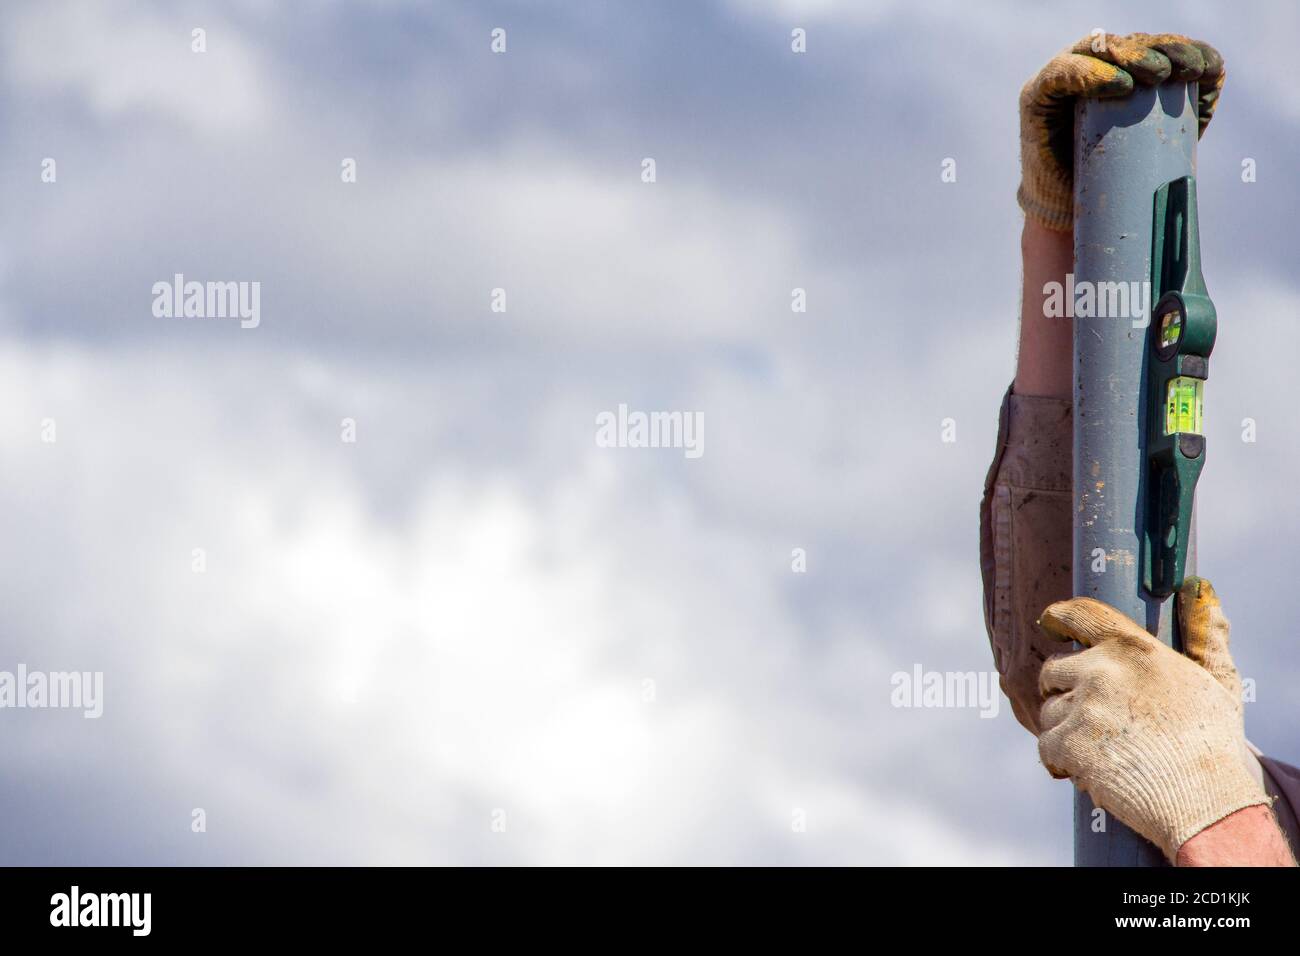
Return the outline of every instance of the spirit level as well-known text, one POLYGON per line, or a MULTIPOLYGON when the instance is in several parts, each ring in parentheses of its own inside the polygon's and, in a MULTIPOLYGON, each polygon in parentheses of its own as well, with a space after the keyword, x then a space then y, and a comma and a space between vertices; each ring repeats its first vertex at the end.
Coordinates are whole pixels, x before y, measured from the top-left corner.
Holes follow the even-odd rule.
POLYGON ((1217 329, 1216 309, 1207 294, 1200 263, 1195 177, 1187 175, 1160 186, 1155 193, 1152 239, 1152 298, 1158 298, 1152 312, 1145 388, 1147 392, 1147 518, 1142 541, 1144 587, 1156 598, 1166 598, 1183 584, 1195 489, 1205 458, 1203 423, 1204 388, 1217 329))

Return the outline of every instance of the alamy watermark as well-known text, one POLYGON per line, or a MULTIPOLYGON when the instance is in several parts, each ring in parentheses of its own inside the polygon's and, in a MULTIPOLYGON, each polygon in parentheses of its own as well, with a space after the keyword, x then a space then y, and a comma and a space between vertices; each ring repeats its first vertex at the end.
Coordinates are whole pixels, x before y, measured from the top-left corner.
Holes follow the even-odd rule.
POLYGON ((995 718, 999 711, 1000 698, 997 674, 992 672, 925 671, 919 663, 914 665, 911 672, 897 671, 891 677, 891 705, 897 708, 978 709, 981 718, 995 718))
POLYGON ((151 892, 98 893, 82 891, 75 883, 67 893, 57 893, 50 897, 51 910, 48 923, 54 927, 115 927, 130 928, 134 937, 148 936, 151 931, 151 892))
POLYGON ((33 709, 53 708, 66 709, 82 709, 84 719, 98 719, 103 713, 103 672, 28 671, 26 665, 19 663, 15 672, 0 671, 0 708, 33 709))
POLYGON ((647 412, 630 410, 626 404, 620 403, 616 412, 603 410, 596 417, 596 445, 603 448, 682 448, 687 459, 700 458, 704 452, 703 445, 704 417, 702 412, 662 411, 647 412))
POLYGON ((152 314, 159 318, 238 318, 242 329, 256 329, 260 323, 260 281, 186 281, 183 273, 176 273, 171 282, 163 281, 155 282, 152 287, 153 297, 152 314))
POLYGON ((1064 283, 1052 280, 1043 285, 1043 315, 1048 318, 1124 318, 1132 320, 1132 328, 1147 328, 1150 322, 1149 313, 1151 286, 1150 280, 1125 282, 1113 281, 1094 282, 1086 280, 1076 281, 1074 273, 1067 273, 1064 283))

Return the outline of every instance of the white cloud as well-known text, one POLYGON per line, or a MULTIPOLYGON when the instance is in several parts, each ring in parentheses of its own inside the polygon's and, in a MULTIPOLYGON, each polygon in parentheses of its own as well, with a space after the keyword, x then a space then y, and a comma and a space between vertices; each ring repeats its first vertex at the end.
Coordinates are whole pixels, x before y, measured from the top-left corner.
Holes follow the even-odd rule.
POLYGON ((211 135, 250 134, 266 119, 270 79, 241 33, 221 19, 205 14, 197 21, 138 4, 100 3, 93 0, 33 4, 20 10, 4 31, 5 68, 9 83, 29 94, 65 94, 82 99, 103 122, 117 122, 135 113, 167 120, 199 133, 211 135), (197 54, 191 50, 191 31, 197 27, 207 30, 207 52, 197 54))
MULTIPOLYGON (((222 824, 205 837, 225 852, 286 860, 594 862, 740 861, 762 846, 779 859, 915 862, 1019 858, 997 839, 966 836, 932 810, 862 778, 879 752, 861 730, 806 705, 819 697, 886 707, 882 681, 856 686, 844 674, 878 675, 885 663, 866 632, 834 638, 835 654, 807 652, 798 617, 774 583, 786 560, 765 558, 762 529, 727 528, 694 511, 685 490, 642 499, 638 461, 582 443, 558 478, 517 459, 507 477, 477 470, 452 455, 432 470, 419 455, 400 482, 407 505, 383 518, 360 463, 394 438, 381 424, 396 409, 429 401, 430 391, 405 373, 385 375, 386 398, 359 423, 357 445, 340 443, 336 418, 315 415, 310 388, 331 380, 346 394, 366 391, 368 374, 315 364, 285 377, 234 352, 211 354, 200 367, 182 354, 34 349, 10 342, 0 351, 1 511, 10 535, 46 545, 20 561, 12 551, 0 581, 7 608, 37 587, 70 611, 26 621, 44 633, 33 660, 106 671, 103 722, 17 724, 18 774, 40 774, 40 749, 23 742, 57 736, 62 759, 140 807, 153 788, 184 792, 192 803, 171 807, 182 826, 191 805, 220 807, 222 824), (151 753, 149 772, 120 777, 103 752, 107 733, 114 753, 151 753), (805 804, 815 824, 804 843, 791 842, 790 811, 805 804), (58 442, 40 442, 39 421, 57 418, 58 442), (489 832, 494 808, 507 811, 507 835, 489 832), (191 548, 206 549, 207 573, 191 572, 191 548), (655 680, 656 701, 642 700, 644 679, 655 680)), ((572 406, 572 397, 529 411, 541 433, 555 434, 545 419, 572 406)), ((129 817, 127 831, 140 835, 173 823, 129 817)), ((192 860, 197 843, 160 850, 169 859, 192 860)))

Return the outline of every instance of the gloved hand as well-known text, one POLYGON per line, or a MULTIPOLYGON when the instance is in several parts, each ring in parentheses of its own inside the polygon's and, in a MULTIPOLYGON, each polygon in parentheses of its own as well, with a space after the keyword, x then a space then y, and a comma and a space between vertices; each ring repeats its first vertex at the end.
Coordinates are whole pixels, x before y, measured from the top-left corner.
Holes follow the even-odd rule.
POLYGON ((1180 35, 1135 33, 1125 36, 1108 34, 1085 38, 1052 59, 1023 88, 1020 95, 1022 181, 1016 198, 1027 216, 1054 231, 1067 231, 1073 227, 1073 150, 1075 98, 1110 98, 1128 95, 1137 83, 1148 86, 1171 80, 1198 82, 1199 131, 1202 135, 1212 116, 1225 77, 1223 59, 1212 46, 1180 35))
POLYGON ((1042 667, 1039 685, 1045 699, 1040 715, 1039 755, 1053 777, 1069 777, 1099 805, 1162 849, 1172 863, 1181 844, 1238 809, 1271 802, 1247 767, 1240 680, 1229 652, 1229 625, 1209 581, 1189 577, 1177 597, 1177 614, 1187 657, 1167 647, 1114 608, 1088 597, 1050 604, 1038 622, 1046 634, 1060 641, 1079 641, 1086 649, 1052 656, 1042 667))

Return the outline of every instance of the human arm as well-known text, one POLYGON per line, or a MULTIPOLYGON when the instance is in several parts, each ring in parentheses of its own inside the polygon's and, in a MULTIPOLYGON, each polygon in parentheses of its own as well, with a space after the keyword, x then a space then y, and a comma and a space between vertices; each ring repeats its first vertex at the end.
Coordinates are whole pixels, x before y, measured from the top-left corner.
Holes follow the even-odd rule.
POLYGON ((1262 805, 1254 805, 1234 812, 1187 840, 1178 851, 1175 864, 1180 867, 1207 867, 1240 866, 1294 867, 1296 862, 1271 810, 1262 805))
POLYGON ((1044 288, 1049 283, 1064 284, 1072 266, 1073 183, 1072 178, 1074 104, 1080 97, 1124 97, 1138 84, 1149 85, 1173 78, 1198 82, 1198 117, 1203 131, 1212 116, 1224 75, 1222 57, 1208 45, 1168 33, 1088 36, 1050 60, 1022 89, 1019 97, 1022 180, 1016 196, 1026 216, 1021 240, 1023 280, 1015 377, 1000 413, 998 441, 981 502, 980 528, 986 623, 1002 685, 1018 720, 1033 733, 1038 733, 1038 669, 1053 650, 1033 624, 1044 606, 1071 596, 1072 330, 1070 320, 1043 314, 1044 288))

